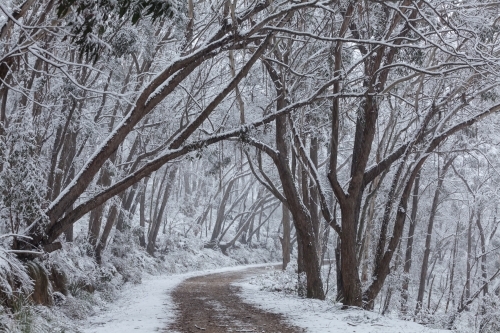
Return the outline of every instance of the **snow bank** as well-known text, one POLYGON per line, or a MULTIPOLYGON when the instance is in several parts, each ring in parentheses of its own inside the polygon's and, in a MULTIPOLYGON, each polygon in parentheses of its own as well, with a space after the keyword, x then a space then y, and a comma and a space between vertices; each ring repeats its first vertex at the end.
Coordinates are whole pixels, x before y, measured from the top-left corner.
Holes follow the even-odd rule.
POLYGON ((300 298, 289 293, 262 291, 260 283, 256 283, 256 277, 237 283, 233 284, 241 288, 240 296, 247 302, 267 311, 274 313, 281 314, 292 324, 305 329, 309 333, 402 333, 448 333, 451 331, 431 329, 413 322, 398 320, 382 316, 376 313, 357 309, 341 310, 341 304, 334 304, 324 301, 300 298))

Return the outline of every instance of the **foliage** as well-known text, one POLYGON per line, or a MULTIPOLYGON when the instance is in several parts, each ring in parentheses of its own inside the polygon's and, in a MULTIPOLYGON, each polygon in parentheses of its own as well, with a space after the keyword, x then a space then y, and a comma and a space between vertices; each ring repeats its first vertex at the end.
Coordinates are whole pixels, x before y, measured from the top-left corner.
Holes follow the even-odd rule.
MULTIPOLYGON (((160 20, 171 19, 174 15, 178 15, 179 4, 170 0, 61 0, 58 1, 56 13, 59 18, 66 18, 71 29, 72 41, 80 48, 80 56, 85 55, 89 61, 97 61, 101 53, 105 50, 106 46, 103 36, 107 33, 112 35, 112 43, 117 44, 122 43, 124 38, 123 31, 115 29, 117 23, 123 24, 129 20, 133 25, 138 24, 140 20, 148 19, 154 24, 160 20)), ((118 56, 124 53, 118 52, 118 56)))
POLYGON ((0 196, 1 200, 0 213, 1 218, 0 228, 14 234, 20 233, 23 229, 28 227, 35 219, 43 215, 43 207, 45 204, 45 181, 43 173, 40 172, 41 168, 40 162, 36 157, 36 152, 37 148, 33 131, 22 127, 21 124, 15 124, 8 129, 4 135, 0 137, 0 154, 2 163, 0 167, 0 196))
POLYGON ((25 265, 19 260, 15 254, 11 253, 8 249, 8 244, 6 241, 7 235, 2 235, 0 238, 0 298, 2 301, 0 306, 6 306, 15 300, 15 299, 24 297, 32 291, 33 287, 33 282, 27 272, 25 265))

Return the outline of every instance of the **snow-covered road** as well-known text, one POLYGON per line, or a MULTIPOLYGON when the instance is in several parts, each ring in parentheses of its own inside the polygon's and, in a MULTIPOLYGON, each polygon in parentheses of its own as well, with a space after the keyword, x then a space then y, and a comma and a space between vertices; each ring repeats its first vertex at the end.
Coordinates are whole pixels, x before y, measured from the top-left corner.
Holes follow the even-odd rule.
POLYGON ((208 270, 175 275, 169 275, 149 276, 144 278, 142 284, 136 285, 128 285, 123 291, 118 299, 99 314, 91 317, 87 320, 81 323, 80 331, 87 333, 143 333, 161 331, 171 323, 175 317, 174 305, 170 296, 170 292, 183 281, 191 277, 209 274, 244 270, 253 267, 263 267, 276 264, 260 264, 256 265, 250 265, 229 267, 218 269, 208 270))
MULTIPOLYGON (((170 296, 171 291, 182 282, 191 277, 209 274, 241 271, 249 268, 270 266, 276 264, 262 264, 239 266, 195 272, 176 275, 163 275, 144 278, 141 285, 132 285, 124 289, 119 298, 99 314, 81 323, 81 331, 87 333, 112 333, 165 332, 165 328, 174 321, 176 315, 175 306, 170 296)), ((340 310, 340 306, 330 304, 320 301, 301 298, 259 290, 258 286, 247 281, 234 284, 241 287, 240 296, 247 302, 263 310, 284 315, 291 324, 304 328, 311 333, 332 333, 336 332, 349 333, 435 333, 451 331, 429 329, 416 323, 387 318, 371 312, 356 310, 340 310)))

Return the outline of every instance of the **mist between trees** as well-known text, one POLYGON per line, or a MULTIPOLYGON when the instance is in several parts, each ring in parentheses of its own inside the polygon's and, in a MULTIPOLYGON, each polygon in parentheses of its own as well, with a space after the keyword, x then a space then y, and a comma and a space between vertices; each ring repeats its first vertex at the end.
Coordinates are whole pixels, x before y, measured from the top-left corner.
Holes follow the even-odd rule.
POLYGON ((499 4, 492 1, 246 1, 195 1, 132 0, 127 1, 9 0, 0 2, 0 215, 1 248, 0 287, 8 305, 15 293, 31 290, 33 277, 25 265, 44 266, 47 256, 78 239, 85 239, 86 254, 100 263, 107 244, 134 241, 155 257, 165 247, 157 242, 159 235, 174 231, 186 238, 202 238, 206 247, 225 253, 235 246, 260 246, 264 238, 279 239, 284 266, 297 259, 299 275, 306 277, 298 292, 308 298, 325 299, 320 263, 332 252, 337 277, 336 298, 345 305, 396 313, 403 318, 432 321, 439 315, 441 325, 450 328, 464 312, 477 314, 479 331, 495 330, 499 292, 497 277, 500 273, 498 224, 499 142, 499 4))

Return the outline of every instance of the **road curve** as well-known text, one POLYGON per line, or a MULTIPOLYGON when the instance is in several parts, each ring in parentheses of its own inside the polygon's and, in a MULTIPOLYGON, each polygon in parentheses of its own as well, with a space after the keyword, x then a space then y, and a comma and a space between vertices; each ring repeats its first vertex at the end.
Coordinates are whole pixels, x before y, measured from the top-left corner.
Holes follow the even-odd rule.
POLYGON ((230 285, 251 275, 261 274, 265 272, 265 268, 258 268, 251 268, 241 271, 212 274, 189 278, 176 287, 172 293, 172 298, 176 306, 177 313, 176 320, 167 328, 166 332, 195 333, 257 332, 262 333, 304 333, 303 329, 291 325, 285 322, 282 316, 266 312, 244 302, 238 295, 239 287, 230 285))

